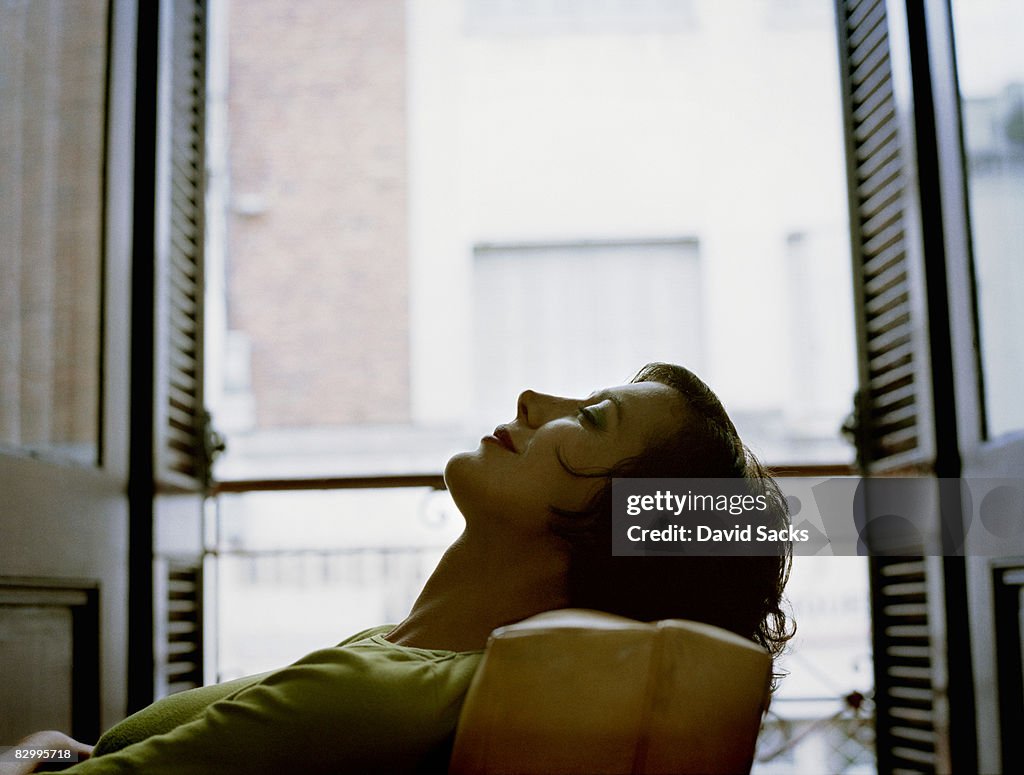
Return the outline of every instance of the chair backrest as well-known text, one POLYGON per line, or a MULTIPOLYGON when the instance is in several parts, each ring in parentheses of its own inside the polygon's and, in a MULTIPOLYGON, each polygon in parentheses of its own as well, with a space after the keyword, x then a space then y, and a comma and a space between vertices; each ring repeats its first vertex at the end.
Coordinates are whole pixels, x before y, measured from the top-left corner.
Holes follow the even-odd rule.
POLYGON ((761 718, 767 702, 772 660, 764 649, 725 630, 695 622, 670 620, 648 624, 594 611, 570 609, 545 613, 495 631, 469 690, 458 725, 450 767, 454 774, 512 773, 597 775, 601 773, 745 773, 750 769, 761 718))

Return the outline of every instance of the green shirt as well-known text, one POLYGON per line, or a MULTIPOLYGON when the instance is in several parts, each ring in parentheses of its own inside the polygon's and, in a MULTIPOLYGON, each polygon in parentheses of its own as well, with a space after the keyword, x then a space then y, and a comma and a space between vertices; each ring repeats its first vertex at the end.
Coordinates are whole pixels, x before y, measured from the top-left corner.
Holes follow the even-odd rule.
POLYGON ((445 749, 455 729, 462 703, 482 652, 456 652, 405 647, 390 643, 382 637, 391 627, 381 626, 360 633, 331 648, 316 651, 284 669, 172 695, 133 715, 111 729, 98 741, 92 758, 64 771, 78 775, 118 773, 221 775, 267 773, 394 773, 418 771, 445 749))

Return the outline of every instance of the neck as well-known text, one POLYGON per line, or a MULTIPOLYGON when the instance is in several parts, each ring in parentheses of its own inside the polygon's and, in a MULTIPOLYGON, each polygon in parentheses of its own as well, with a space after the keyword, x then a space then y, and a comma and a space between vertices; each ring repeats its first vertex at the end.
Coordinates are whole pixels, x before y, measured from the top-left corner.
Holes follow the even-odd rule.
POLYGON ((395 644, 424 648, 466 651, 483 649, 492 630, 544 611, 565 607, 568 603, 566 582, 567 560, 564 550, 553 540, 544 540, 528 546, 511 541, 491 540, 489 547, 483 540, 463 533, 447 551, 429 579, 407 618, 385 637, 395 644))

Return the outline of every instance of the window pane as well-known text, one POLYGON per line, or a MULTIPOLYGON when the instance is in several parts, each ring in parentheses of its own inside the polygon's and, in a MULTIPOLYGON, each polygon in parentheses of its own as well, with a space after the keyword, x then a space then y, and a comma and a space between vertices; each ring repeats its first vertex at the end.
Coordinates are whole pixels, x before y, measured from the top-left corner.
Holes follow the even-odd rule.
POLYGON ((1024 101, 1024 51, 1019 44, 1024 34, 1024 6, 1017 0, 955 0, 952 4, 968 178, 969 202, 980 333, 986 419, 989 436, 994 437, 1010 431, 1024 429, 1024 355, 1024 308, 1019 301, 1024 297, 1024 101))
POLYGON ((837 430, 850 408, 855 376, 844 171, 832 4, 826 0, 752 4, 746 15, 712 2, 514 3, 460 0, 353 2, 229 2, 227 23, 215 41, 226 68, 214 81, 212 181, 210 264, 224 266, 223 328, 211 344, 215 422, 229 436, 218 479, 276 476, 437 472, 452 452, 474 447, 483 433, 514 416, 517 393, 527 387, 569 396, 624 382, 648 360, 683 361, 716 388, 750 446, 774 463, 847 462, 853 454, 837 430))
POLYGON ((0 313, 0 445, 90 463, 97 462, 98 436, 102 183, 107 20, 107 2, 38 0, 26 3, 5 3, 0 9, 0 313))

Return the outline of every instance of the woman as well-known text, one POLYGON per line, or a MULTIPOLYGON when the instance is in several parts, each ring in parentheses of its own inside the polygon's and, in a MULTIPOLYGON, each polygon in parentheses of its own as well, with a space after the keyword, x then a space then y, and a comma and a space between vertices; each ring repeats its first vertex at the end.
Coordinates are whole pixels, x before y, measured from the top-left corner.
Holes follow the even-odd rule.
POLYGON ((751 491, 768 496, 774 527, 787 525, 788 515, 779 489, 744 447, 718 399, 702 381, 683 367, 650 363, 629 384, 607 389, 580 400, 526 391, 520 395, 515 419, 484 438, 476 450, 455 455, 445 467, 445 481, 467 524, 464 532, 449 548, 404 622, 359 633, 336 647, 314 652, 286 669, 168 697, 113 728, 97 744, 94 757, 68 771, 82 773, 383 772, 442 770, 463 698, 491 630, 541 612, 566 607, 594 608, 642 620, 684 617, 720 626, 756 641, 776 656, 790 635, 780 601, 789 570, 790 548, 780 544, 775 555, 756 557, 614 557, 611 551, 611 480, 613 476, 710 478, 744 477, 751 491))

